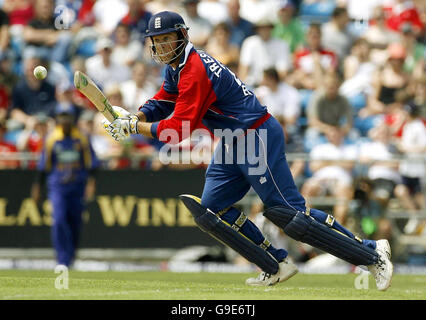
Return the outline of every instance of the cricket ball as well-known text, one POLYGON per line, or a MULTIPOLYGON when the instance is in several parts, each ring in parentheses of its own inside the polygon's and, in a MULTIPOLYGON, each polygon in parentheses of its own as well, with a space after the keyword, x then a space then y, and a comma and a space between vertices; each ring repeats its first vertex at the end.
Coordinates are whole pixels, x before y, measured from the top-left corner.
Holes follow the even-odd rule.
POLYGON ((47 77, 47 71, 45 67, 41 66, 37 66, 34 70, 34 75, 37 79, 41 80, 47 77))

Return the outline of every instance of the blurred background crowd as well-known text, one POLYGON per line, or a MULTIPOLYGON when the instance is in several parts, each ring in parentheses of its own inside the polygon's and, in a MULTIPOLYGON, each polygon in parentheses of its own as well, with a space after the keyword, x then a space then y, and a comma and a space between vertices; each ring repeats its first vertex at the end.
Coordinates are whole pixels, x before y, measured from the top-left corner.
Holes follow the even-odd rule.
MULTIPOLYGON (((121 143, 113 142, 100 125, 101 116, 86 98, 77 92, 72 81, 74 70, 80 70, 88 74, 106 94, 112 104, 121 106, 132 112, 155 94, 161 84, 164 67, 154 63, 150 57, 149 41, 143 38, 151 14, 166 10, 180 12, 189 28, 190 39, 196 48, 205 50, 228 67, 255 92, 260 100, 282 124, 286 136, 288 158, 297 185, 312 206, 329 205, 340 223, 350 224, 352 215, 361 221, 362 233, 370 237, 393 239, 396 230, 386 215, 391 209, 411 213, 425 210, 426 144, 426 44, 425 40, 426 2, 421 0, 196 0, 0 0, 0 169, 34 169, 45 138, 54 124, 55 110, 65 107, 73 108, 77 126, 90 137, 95 151, 105 169, 116 170, 131 168, 158 169, 164 166, 157 158, 162 144, 138 136, 121 143), (33 70, 39 64, 48 69, 48 77, 42 81, 34 79, 33 70), (332 198, 331 204, 314 200, 332 198)), ((401 232, 408 235, 426 235, 424 220, 409 216, 401 221, 401 232)), ((187 151, 194 147, 192 142, 179 146, 187 151)), ((199 164, 174 165, 179 168, 199 167, 199 164)), ((196 139, 194 143, 205 143, 209 136, 196 139)), ((255 203, 251 210, 257 212, 261 210, 255 203)))

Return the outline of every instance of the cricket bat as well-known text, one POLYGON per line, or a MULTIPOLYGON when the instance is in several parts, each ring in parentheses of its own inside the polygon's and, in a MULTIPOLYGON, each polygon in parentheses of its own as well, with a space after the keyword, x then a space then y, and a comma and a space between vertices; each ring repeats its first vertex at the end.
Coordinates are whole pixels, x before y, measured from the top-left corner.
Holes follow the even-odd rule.
POLYGON ((82 72, 77 70, 74 74, 74 84, 76 88, 88 98, 105 117, 108 121, 113 122, 119 116, 113 109, 110 103, 103 93, 91 79, 86 75, 82 72))

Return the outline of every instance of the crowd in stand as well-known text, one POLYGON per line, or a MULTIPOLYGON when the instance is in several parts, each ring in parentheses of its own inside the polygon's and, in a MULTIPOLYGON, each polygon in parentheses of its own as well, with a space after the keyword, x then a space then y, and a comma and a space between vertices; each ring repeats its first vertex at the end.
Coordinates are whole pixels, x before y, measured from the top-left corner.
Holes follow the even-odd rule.
MULTIPOLYGON (((282 124, 287 142, 287 152, 308 155, 309 160, 302 158, 292 161, 291 170, 303 195, 308 199, 328 194, 339 199, 333 210, 338 220, 344 223, 352 198, 364 202, 358 211, 361 216, 365 208, 380 215, 391 198, 398 198, 403 207, 412 211, 425 208, 424 193, 426 141, 426 45, 425 40, 426 2, 412 0, 188 0, 0 0, 0 150, 2 155, 22 151, 37 155, 42 148, 44 139, 54 123, 54 109, 68 104, 77 110, 76 123, 90 138, 105 168, 114 169, 135 167, 131 155, 140 155, 135 165, 140 168, 160 168, 162 164, 149 158, 160 150, 161 144, 137 136, 121 144, 112 140, 100 125, 101 116, 90 102, 74 88, 72 79, 75 69, 87 73, 103 90, 112 104, 121 106, 133 113, 160 88, 162 67, 152 62, 148 40, 143 39, 147 24, 152 14, 165 10, 176 11, 182 15, 189 29, 190 40, 196 48, 205 50, 233 71, 258 97, 268 109, 282 124), (33 70, 39 64, 48 69, 48 77, 42 81, 35 79, 33 70)), ((23 160, 0 159, 0 170, 23 167, 23 160)), ((408 233, 417 232, 420 224, 414 218, 406 227, 408 233)), ((24 167, 35 168, 35 161, 26 161, 24 167)), ((385 234, 389 226, 378 226, 385 234)))

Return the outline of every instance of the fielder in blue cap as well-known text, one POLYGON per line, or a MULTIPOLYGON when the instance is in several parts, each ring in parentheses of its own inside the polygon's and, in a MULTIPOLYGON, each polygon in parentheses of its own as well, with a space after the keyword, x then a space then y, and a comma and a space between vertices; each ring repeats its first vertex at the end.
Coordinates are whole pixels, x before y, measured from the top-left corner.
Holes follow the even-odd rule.
POLYGON ((379 290, 386 290, 390 284, 393 268, 390 258, 391 249, 387 240, 372 241, 359 239, 336 221, 334 217, 319 210, 308 208, 295 185, 285 157, 285 142, 282 128, 277 120, 268 113, 267 107, 262 105, 251 90, 228 68, 205 52, 195 49, 188 37, 188 28, 181 16, 174 12, 164 11, 151 16, 146 35, 151 41, 151 54, 155 60, 166 65, 164 82, 155 96, 142 105, 134 116, 119 107, 114 107, 122 116, 111 123, 105 120, 103 125, 109 134, 118 141, 126 138, 131 134, 139 134, 171 144, 178 143, 189 136, 195 129, 206 128, 220 138, 215 154, 207 170, 205 185, 201 198, 190 195, 180 195, 181 199, 190 211, 196 223, 201 229, 230 247, 263 270, 258 277, 247 279, 246 284, 256 286, 273 285, 288 279, 297 273, 297 267, 290 259, 286 250, 274 247, 251 220, 233 205, 243 198, 252 186, 267 208, 263 215, 285 231, 288 236, 323 250, 356 265, 366 265, 374 276, 379 290))

